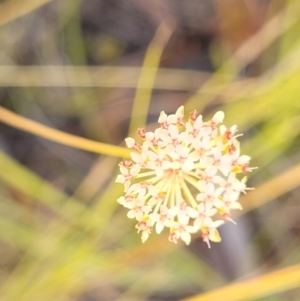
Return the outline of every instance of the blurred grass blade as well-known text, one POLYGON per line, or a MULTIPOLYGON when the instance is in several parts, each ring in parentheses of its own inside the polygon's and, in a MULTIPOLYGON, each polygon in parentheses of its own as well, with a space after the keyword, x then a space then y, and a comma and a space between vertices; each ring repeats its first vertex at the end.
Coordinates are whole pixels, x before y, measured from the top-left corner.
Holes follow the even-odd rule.
POLYGON ((34 225, 35 217, 33 212, 21 206, 16 202, 10 198, 9 198, 1 194, 0 220, 0 234, 1 240, 5 243, 7 243, 11 246, 17 247, 23 251, 26 251, 32 244, 38 236, 39 229, 35 228, 34 225), (28 221, 33 221, 33 225, 28 223, 28 221), (21 220, 20 216, 24 217, 21 220))
POLYGON ((25 0, 27 1, 21 0, 11 0, 0 3, 0 26, 10 22, 22 16, 27 14, 36 9, 52 1, 53 0, 25 0))
POLYGON ((7 186, 17 190, 33 199, 35 201, 45 206, 56 213, 65 217, 66 219, 68 216, 72 217, 75 212, 80 212, 85 209, 85 206, 81 205, 80 201, 70 197, 59 190, 46 181, 41 178, 30 170, 25 167, 18 162, 13 159, 6 154, 0 150, 0 180, 6 184, 7 186), (60 211, 61 207, 67 202, 72 203, 72 207, 74 212, 70 211, 60 211))
POLYGON ((288 4, 286 10, 282 10, 260 29, 256 34, 252 36, 244 43, 237 50, 214 74, 198 90, 193 96, 192 95, 186 104, 187 110, 192 110, 196 108, 202 109, 219 94, 225 90, 228 84, 234 80, 242 69, 254 60, 262 53, 277 39, 298 22, 300 9, 300 1, 290 1, 290 4, 288 4), (203 95, 201 90, 214 86, 219 82, 223 83, 223 86, 218 84, 214 95, 203 95), (232 70, 232 72, 228 73, 224 78, 224 70, 232 70), (199 102, 199 96, 201 93, 201 102, 199 102), (236 68, 228 68, 228 66, 233 66, 236 68), (287 14, 289 18, 286 18, 287 14))
POLYGON ((247 194, 242 196, 241 201, 244 210, 240 213, 245 213, 252 210, 257 208, 263 205, 269 201, 273 200, 282 195, 292 190, 300 185, 300 163, 294 167, 282 173, 263 184, 259 186, 254 190, 247 194))
POLYGON ((138 79, 136 94, 134 99, 129 130, 129 134, 134 133, 138 127, 144 127, 146 124, 147 117, 151 96, 152 90, 154 86, 157 72, 158 72, 159 65, 163 50, 172 33, 172 29, 168 23, 163 22, 158 28, 154 37, 152 41, 149 45, 147 49, 139 80, 138 79), (149 86, 146 88, 143 86, 149 86))
POLYGON ((291 267, 286 268, 257 277, 253 279, 246 280, 228 285, 224 287, 202 294, 189 298, 181 300, 183 301, 214 301, 218 300, 227 301, 244 301, 252 300, 282 292, 296 288, 300 286, 300 263, 291 267))
MULTIPOLYGON (((141 68, 129 66, 92 66, 40 65, 20 66, 0 65, 0 86, 4 87, 93 87, 118 88, 130 88, 135 89, 141 72, 141 68)), ((139 89, 147 90, 151 90, 151 88, 180 91, 193 91, 198 89, 200 83, 207 79, 212 74, 203 71, 159 68, 155 76, 155 83, 144 80, 139 82, 139 89)), ((143 67, 143 77, 148 78, 153 77, 156 68, 151 65, 148 67, 143 67)), ((211 88, 205 92, 214 93, 214 89, 211 88)))
POLYGON ((0 121, 9 125, 16 128, 62 144, 92 152, 113 156, 125 158, 130 158, 130 150, 120 147, 102 143, 79 137, 56 130, 48 127, 39 123, 13 113, 6 109, 0 106, 0 121))

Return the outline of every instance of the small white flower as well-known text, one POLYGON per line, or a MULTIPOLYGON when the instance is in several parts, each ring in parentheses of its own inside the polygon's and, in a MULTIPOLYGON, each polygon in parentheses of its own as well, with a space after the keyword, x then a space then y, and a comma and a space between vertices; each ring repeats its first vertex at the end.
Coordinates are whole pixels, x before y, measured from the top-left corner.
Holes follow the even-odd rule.
POLYGON ((198 136, 197 139, 193 140, 192 145, 195 150, 192 153, 191 151, 191 155, 195 156, 195 159, 199 160, 202 158, 204 158, 209 155, 209 151, 211 147, 210 144, 211 139, 210 136, 206 136, 199 138, 198 136))
POLYGON ((149 206, 145 206, 143 200, 138 200, 137 198, 136 202, 133 203, 129 206, 127 207, 130 209, 127 214, 127 217, 131 219, 134 218, 138 219, 136 220, 140 220, 143 218, 144 214, 149 212, 151 211, 151 207, 149 206))
POLYGON ((163 231, 164 227, 168 227, 172 222, 172 220, 176 215, 176 211, 173 210, 163 205, 160 208, 160 213, 153 213, 152 216, 153 220, 156 221, 155 228, 156 232, 159 234, 163 231))
POLYGON ((194 225, 197 229, 201 229, 203 227, 212 227, 213 225, 213 221, 212 216, 214 216, 217 212, 217 211, 211 204, 207 203, 208 204, 200 203, 197 208, 197 215, 194 221, 194 225))
POLYGON ((145 152, 144 151, 141 155, 137 153, 131 153, 131 157, 133 161, 137 165, 141 168, 146 166, 147 162, 147 153, 145 152))
POLYGON ((141 219, 135 227, 138 229, 138 234, 141 230, 142 232, 142 237, 141 235, 142 243, 143 243, 149 238, 149 234, 150 235, 153 228, 154 222, 149 216, 145 216, 142 220, 141 219))
POLYGON ((191 241, 191 233, 193 233, 195 232, 195 228, 194 227, 189 225, 189 217, 185 217, 178 221, 173 223, 172 226, 169 237, 169 240, 175 243, 177 243, 177 241, 179 238, 184 241, 187 245, 189 245, 191 241))
POLYGON ((159 146, 159 142, 162 135, 167 132, 165 129, 159 128, 155 130, 153 134, 153 132, 149 132, 145 133, 145 136, 146 140, 143 145, 143 149, 148 149, 149 147, 153 147, 155 148, 159 146))
POLYGON ((246 187, 245 183, 242 182, 236 178, 236 174, 234 173, 230 173, 227 179, 224 179, 224 178, 220 176, 216 176, 213 181, 225 189, 225 193, 230 194, 234 193, 235 191, 240 192, 245 190, 246 188, 246 187))
POLYGON ((221 238, 217 229, 226 220, 232 221, 230 214, 231 210, 241 209, 238 199, 240 194, 250 189, 246 185, 246 177, 240 179, 238 174, 252 171, 254 167, 249 167, 250 157, 246 155, 240 155, 240 146, 238 141, 237 126, 226 127, 223 123, 224 113, 219 111, 208 121, 203 121, 203 117, 194 110, 190 114, 188 122, 184 123, 184 108, 182 105, 175 114, 167 115, 164 111, 160 114, 158 122, 161 126, 153 132, 146 132, 143 128, 138 129, 138 134, 143 141, 141 145, 132 138, 125 138, 127 146, 134 151, 131 154, 132 161, 124 160, 119 164, 121 173, 117 177, 116 182, 123 184, 125 189, 125 195, 116 200, 128 210, 127 216, 138 221, 136 228, 142 235, 142 243, 147 240, 153 229, 159 234, 166 228, 170 230, 169 241, 176 243, 180 239, 188 245, 191 241, 191 234, 200 231, 204 242, 210 247, 210 241, 219 242, 221 238), (224 220, 219 220, 220 216, 224 220))
MULTIPOLYGON (((215 183, 218 181, 219 177, 219 176, 215 175, 217 174, 217 169, 215 168, 209 167, 204 170, 197 170, 197 175, 200 179, 197 184, 204 192, 207 188, 207 185, 211 183, 215 183)), ((223 179, 222 177, 221 179, 223 179)))
POLYGON ((128 190, 127 189, 127 194, 133 193, 137 194, 137 198, 139 199, 143 199, 145 197, 147 190, 151 186, 152 186, 150 182, 145 181, 141 181, 143 182, 136 183, 130 186, 128 190))
POLYGON ((138 174, 140 170, 140 166, 138 165, 136 165, 129 169, 123 166, 120 166, 121 175, 118 175, 116 181, 117 183, 121 183, 124 184, 124 191, 126 192, 128 189, 131 183, 131 180, 138 174))
POLYGON ((158 191, 158 189, 154 186, 150 186, 148 190, 150 195, 149 202, 148 200, 148 205, 152 207, 153 206, 154 206, 158 203, 163 201, 164 200, 166 196, 166 192, 164 191, 158 191))
POLYGON ((202 230, 202 235, 203 241, 207 243, 208 247, 211 248, 210 243, 210 241, 216 242, 220 242, 221 240, 221 238, 217 229, 217 228, 223 224, 224 224, 224 221, 220 220, 216 220, 218 221, 214 221, 211 227, 203 227, 202 230))
POLYGON ((196 198, 199 202, 209 203, 211 205, 215 207, 218 207, 221 201, 220 198, 221 194, 224 192, 224 188, 222 187, 215 188, 214 184, 212 183, 208 183, 204 191, 204 192, 199 193, 196 198))

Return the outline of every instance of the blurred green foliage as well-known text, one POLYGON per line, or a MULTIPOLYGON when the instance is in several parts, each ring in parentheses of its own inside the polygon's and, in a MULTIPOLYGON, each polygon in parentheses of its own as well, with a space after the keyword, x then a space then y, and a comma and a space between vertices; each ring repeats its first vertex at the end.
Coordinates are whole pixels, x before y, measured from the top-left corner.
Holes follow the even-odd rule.
MULTIPOLYGON (((265 16, 261 22, 253 16, 254 29, 241 28, 248 32, 238 46, 225 32, 219 19, 230 18, 215 1, 215 18, 220 27, 220 34, 213 34, 207 56, 211 58, 212 70, 188 72, 189 65, 179 65, 179 61, 188 61, 186 53, 194 55, 192 43, 187 46, 181 32, 185 29, 169 6, 164 20, 170 32, 159 34, 159 16, 154 7, 138 6, 139 15, 131 15, 133 27, 123 28, 118 21, 123 18, 130 24, 127 13, 131 8, 116 5, 113 16, 107 17, 105 1, 101 1, 98 15, 92 1, 55 1, 0 28, 1 105, 19 114, 75 135, 117 146, 140 122, 152 129, 161 109, 171 113, 184 103, 187 110, 196 109, 209 118, 217 109, 225 110, 225 123, 236 123, 243 134, 242 150, 253 157, 252 164, 260 168, 251 174, 251 185, 259 186, 281 175, 285 170, 300 164, 299 150, 300 142, 300 36, 299 1, 288 1, 283 5, 273 0, 262 8, 256 4, 265 16), (101 78, 88 77, 96 71, 113 84, 104 85, 101 78), (144 36, 130 30, 137 24, 144 28, 144 36), (65 84, 56 87, 50 84, 52 76, 65 84), (172 89, 177 79, 182 88, 172 89), (100 21, 89 19, 93 12, 100 21), (35 69, 30 70, 24 65, 33 65, 35 69), (139 22, 146 14, 148 21, 139 22), (175 18, 175 26, 170 20, 170 16, 175 18), (83 67, 67 69, 69 65, 83 67), (130 43, 124 43, 126 34, 130 43), (149 35, 155 38, 144 41, 149 35), (136 40, 142 40, 138 48, 136 40), (141 66, 141 71, 132 68, 141 66)), ((123 192, 121 186, 114 183, 118 168, 116 160, 105 155, 98 157, 93 154, 23 134, 2 124, 0 130, 0 265, 1 299, 9 301, 56 300, 177 300, 219 287, 237 278, 258 275, 299 263, 299 188, 280 195, 268 204, 264 204, 264 195, 259 196, 255 202, 256 210, 238 219, 238 226, 223 226, 223 243, 209 250, 196 238, 190 247, 171 245, 164 234, 160 237, 153 233, 148 242, 142 245, 132 223, 115 201, 123 192)), ((278 294, 254 300, 299 300, 299 285, 287 286, 279 284, 278 294)), ((244 1, 250 14, 254 9, 249 1, 244 1)), ((185 10, 197 10, 185 0, 185 10)))

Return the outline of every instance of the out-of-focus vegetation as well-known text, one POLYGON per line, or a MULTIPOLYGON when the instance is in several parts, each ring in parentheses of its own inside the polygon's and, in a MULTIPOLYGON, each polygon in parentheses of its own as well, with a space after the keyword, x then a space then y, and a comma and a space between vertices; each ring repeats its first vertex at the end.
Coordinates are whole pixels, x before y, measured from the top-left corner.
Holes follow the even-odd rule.
POLYGON ((0 1, 0 211, 0 300, 12 301, 165 300, 224 300, 298 301, 300 297, 300 202, 299 198, 300 170, 300 1, 258 0, 153 1, 37 0, 15 1, 0 1), (133 223, 115 201, 122 193, 122 186, 114 183, 120 157, 128 157, 128 150, 122 147, 124 138, 143 125, 152 130, 160 111, 173 112, 182 104, 189 110, 196 109, 208 119, 217 109, 225 112, 225 124, 237 124, 243 134, 242 150, 253 158, 251 164, 260 168, 252 172, 249 184, 257 188, 241 198, 245 211, 236 214, 237 225, 227 224, 219 228, 224 241, 213 245, 211 251, 196 235, 190 247, 168 243, 166 234, 157 236, 154 232, 145 244, 141 244, 133 223))

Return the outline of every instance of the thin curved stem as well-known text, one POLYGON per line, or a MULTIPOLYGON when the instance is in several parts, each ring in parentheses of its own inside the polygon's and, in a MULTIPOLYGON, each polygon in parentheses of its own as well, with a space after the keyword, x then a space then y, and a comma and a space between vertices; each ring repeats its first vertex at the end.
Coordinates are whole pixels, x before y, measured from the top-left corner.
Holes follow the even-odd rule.
POLYGON ((147 116, 151 98, 152 91, 155 84, 156 77, 159 67, 159 65, 163 51, 173 31, 170 25, 165 22, 163 22, 158 28, 154 37, 147 49, 143 64, 138 82, 135 96, 133 104, 131 119, 129 127, 129 133, 130 135, 136 131, 138 127, 144 127, 146 124, 147 116))
POLYGON ((65 133, 55 129, 51 128, 29 119, 18 115, 0 106, 0 121, 15 128, 19 129, 50 140, 66 145, 88 151, 107 155, 125 158, 130 158, 130 150, 126 148, 121 147, 102 143, 94 141, 88 139, 65 133))

